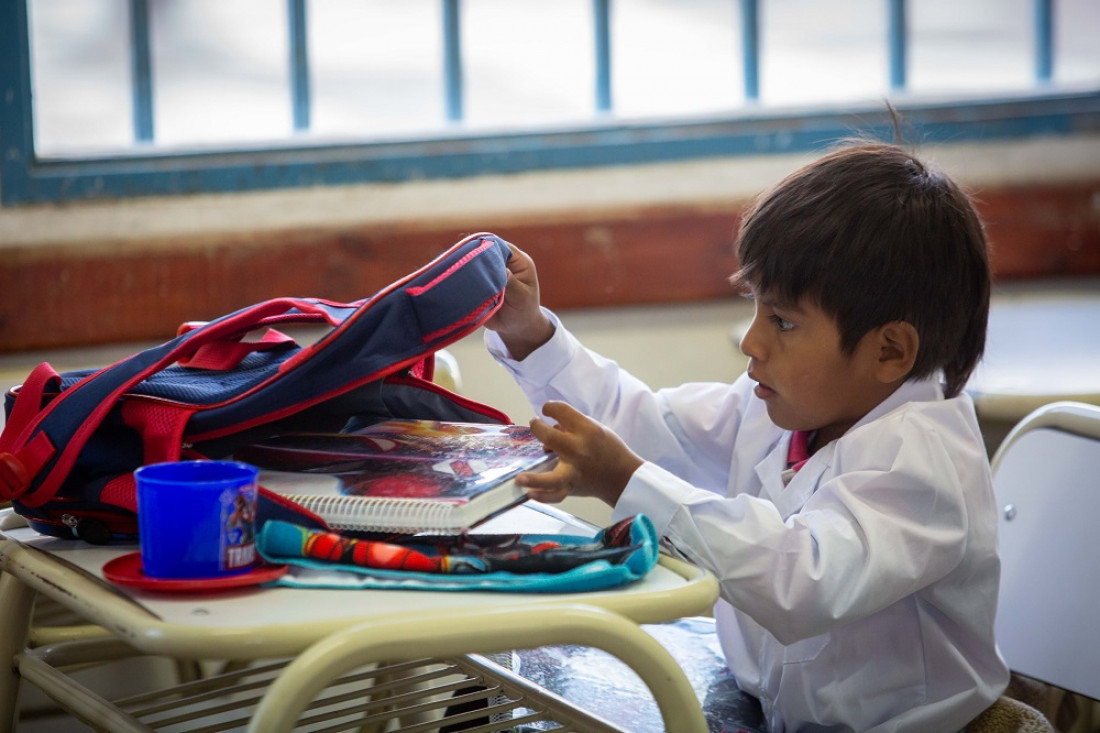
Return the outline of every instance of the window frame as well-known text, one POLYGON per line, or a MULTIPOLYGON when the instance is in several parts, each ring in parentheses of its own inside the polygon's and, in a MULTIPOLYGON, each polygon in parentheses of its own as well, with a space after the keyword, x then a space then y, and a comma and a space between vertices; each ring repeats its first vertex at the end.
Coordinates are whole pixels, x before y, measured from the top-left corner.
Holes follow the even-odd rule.
MULTIPOLYGON (((237 192, 300 187, 386 183, 604 166, 632 165, 725 156, 763 155, 818 150, 853 134, 893 140, 895 136, 886 100, 794 110, 763 109, 751 104, 734 113, 679 120, 626 122, 606 115, 582 125, 492 134, 458 130, 428 138, 335 144, 292 142, 180 153, 139 147, 121 154, 81 157, 40 157, 35 151, 27 0, 0 3, 0 207, 138 197, 237 192)), ((906 122, 906 142, 913 145, 1100 133, 1100 88, 1069 90, 1039 82, 1034 88, 1016 95, 928 102, 912 99, 896 89, 891 104, 906 122)))

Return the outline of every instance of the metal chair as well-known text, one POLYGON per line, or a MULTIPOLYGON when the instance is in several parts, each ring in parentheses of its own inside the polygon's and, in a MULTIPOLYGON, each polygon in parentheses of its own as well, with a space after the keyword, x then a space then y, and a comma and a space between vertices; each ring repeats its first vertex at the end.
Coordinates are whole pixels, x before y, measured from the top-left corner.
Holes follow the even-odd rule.
POLYGON ((1095 609, 1100 606, 1100 566, 1095 557, 1096 518, 1100 513, 1100 407, 1074 402, 1056 402, 1035 410, 1019 422, 1006 437, 992 460, 994 488, 1000 511, 999 543, 1002 573, 996 629, 997 642, 1012 672, 1087 698, 1100 699, 1100 626, 1095 623, 1095 609))

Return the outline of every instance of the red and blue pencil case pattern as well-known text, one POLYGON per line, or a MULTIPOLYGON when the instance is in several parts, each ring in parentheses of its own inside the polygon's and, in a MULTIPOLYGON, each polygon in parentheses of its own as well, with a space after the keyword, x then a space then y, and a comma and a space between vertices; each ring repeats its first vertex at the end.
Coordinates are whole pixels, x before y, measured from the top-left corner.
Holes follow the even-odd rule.
POLYGON ((275 520, 265 522, 256 544, 267 562, 292 566, 275 584, 293 587, 531 592, 580 592, 602 590, 627 584, 642 578, 655 566, 658 556, 658 541, 652 522, 642 514, 618 522, 591 536, 552 534, 480 534, 403 536, 379 541, 348 536, 275 520))

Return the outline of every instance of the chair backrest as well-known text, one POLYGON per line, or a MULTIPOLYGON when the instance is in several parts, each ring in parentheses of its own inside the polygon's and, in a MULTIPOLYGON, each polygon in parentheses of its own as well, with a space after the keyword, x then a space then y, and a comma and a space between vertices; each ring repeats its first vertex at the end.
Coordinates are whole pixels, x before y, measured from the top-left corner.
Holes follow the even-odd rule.
POLYGON ((1095 620, 1100 606, 1100 408, 1080 403, 1060 402, 1041 407, 1023 419, 1008 435, 993 458, 994 487, 1000 511, 999 542, 1002 572, 996 631, 999 646, 1011 670, 1089 697, 1100 698, 1100 624, 1095 620))

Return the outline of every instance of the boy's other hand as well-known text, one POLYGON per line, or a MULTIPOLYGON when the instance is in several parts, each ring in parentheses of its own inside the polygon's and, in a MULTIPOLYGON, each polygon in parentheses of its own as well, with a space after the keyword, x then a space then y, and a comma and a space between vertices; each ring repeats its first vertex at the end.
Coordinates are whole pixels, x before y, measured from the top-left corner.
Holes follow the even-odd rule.
POLYGON ((503 305, 485 324, 488 329, 496 331, 514 359, 521 360, 550 339, 554 332, 554 326, 541 309, 537 272, 533 259, 517 247, 509 243, 512 254, 507 263, 508 274, 503 305))
POLYGON ((532 431, 548 450, 555 452, 558 457, 558 465, 548 472, 521 474, 517 481, 527 489, 530 498, 550 503, 559 502, 569 495, 596 497, 613 506, 617 501, 630 478, 643 462, 613 431, 565 403, 553 401, 543 407, 543 414, 557 422, 555 426, 536 418, 531 424, 532 431))

